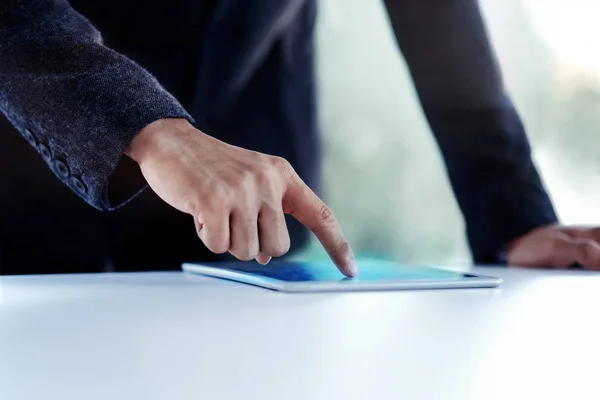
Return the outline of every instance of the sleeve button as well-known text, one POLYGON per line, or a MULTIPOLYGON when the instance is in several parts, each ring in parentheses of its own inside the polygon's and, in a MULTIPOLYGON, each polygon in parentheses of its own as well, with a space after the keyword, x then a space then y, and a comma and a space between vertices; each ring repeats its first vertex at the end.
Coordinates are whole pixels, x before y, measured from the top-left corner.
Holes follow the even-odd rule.
POLYGON ((40 143, 38 147, 38 149, 40 153, 45 160, 49 162, 51 159, 52 158, 51 155, 50 151, 47 146, 41 143, 40 143))
POLYGON ((87 192, 87 188, 85 184, 78 178, 77 177, 73 177, 72 180, 72 182, 75 188, 79 193, 84 194, 87 192))
POLYGON ((69 169, 68 168, 64 162, 60 160, 55 160, 54 165, 54 167, 56 171, 61 177, 65 178, 69 177, 70 173, 69 169))
POLYGON ((35 147, 37 144, 36 140, 31 131, 27 129, 25 129, 23 133, 23 134, 25 138, 29 143, 35 147))

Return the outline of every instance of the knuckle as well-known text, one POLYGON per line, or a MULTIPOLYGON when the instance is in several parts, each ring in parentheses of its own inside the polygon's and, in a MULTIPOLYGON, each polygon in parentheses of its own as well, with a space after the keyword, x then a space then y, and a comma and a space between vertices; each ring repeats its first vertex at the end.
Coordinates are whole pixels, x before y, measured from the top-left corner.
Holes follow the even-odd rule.
POLYGON ((215 213, 225 209, 229 207, 233 194, 229 188, 224 185, 219 185, 212 188, 212 192, 204 199, 205 208, 207 212, 215 213))
POLYGON ((279 173, 277 169, 268 164, 267 164, 260 168, 257 172, 255 178, 258 185, 262 187, 271 187, 275 183, 276 183, 279 177, 279 173))
POLYGON ((229 245, 225 239, 223 238, 211 238, 211 240, 209 240, 207 244, 207 248, 211 251, 216 254, 222 254, 226 253, 229 249, 229 245))
POLYGON ((337 253, 340 254, 347 254, 351 252, 351 247, 349 243, 345 240, 344 240, 340 242, 337 247, 337 253))
POLYGON ((252 260, 257 257, 258 253, 258 251, 256 251, 252 248, 248 247, 244 249, 232 252, 232 253, 235 257, 241 261, 248 261, 252 260))
POLYGON ((335 216, 333 212, 328 206, 324 204, 320 204, 317 208, 317 214, 319 218, 320 221, 327 226, 329 226, 335 224, 336 222, 335 216))
POLYGON ((279 257, 285 255, 290 249, 291 243, 288 235, 286 235, 285 238, 282 238, 273 249, 272 254, 275 257, 279 257))
POLYGON ((203 208, 202 214, 206 216, 216 216, 224 214, 224 210, 228 207, 229 200, 227 198, 220 196, 213 196, 207 200, 203 208))
POLYGON ((254 185, 256 173, 255 171, 249 169, 242 172, 238 175, 235 184, 237 190, 247 191, 251 189, 254 185))
POLYGON ((263 203, 281 204, 282 193, 281 178, 277 170, 272 167, 267 165, 256 172, 254 179, 255 190, 263 203))
POLYGON ((284 175, 288 173, 293 172, 293 168, 289 162, 284 158, 283 157, 273 156, 271 159, 272 164, 280 173, 284 175))
POLYGON ((249 261, 257 257, 259 251, 259 247, 258 238, 253 237, 252 232, 245 229, 239 229, 232 233, 233 239, 232 245, 230 251, 236 258, 242 261, 249 261))
POLYGON ((212 252, 216 254, 222 254, 228 251, 230 246, 228 234, 222 233, 212 232, 209 230, 211 229, 207 230, 205 225, 201 224, 197 224, 196 229, 199 237, 204 244, 207 249, 212 252))
POLYGON ((186 198, 182 203, 182 211, 191 215, 195 215, 198 214, 200 208, 198 203, 195 198, 186 198))

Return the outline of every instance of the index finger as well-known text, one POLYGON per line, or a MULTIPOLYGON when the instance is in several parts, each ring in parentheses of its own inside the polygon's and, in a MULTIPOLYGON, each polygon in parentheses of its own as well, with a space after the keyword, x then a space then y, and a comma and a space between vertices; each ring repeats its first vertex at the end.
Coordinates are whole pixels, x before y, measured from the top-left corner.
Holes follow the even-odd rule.
POLYGON ((351 247, 345 238, 341 229, 333 213, 303 181, 299 177, 295 176, 291 181, 286 190, 283 197, 283 208, 284 212, 291 215, 301 223, 311 230, 323 246, 334 263, 343 274, 350 277, 359 275, 358 267, 351 247))

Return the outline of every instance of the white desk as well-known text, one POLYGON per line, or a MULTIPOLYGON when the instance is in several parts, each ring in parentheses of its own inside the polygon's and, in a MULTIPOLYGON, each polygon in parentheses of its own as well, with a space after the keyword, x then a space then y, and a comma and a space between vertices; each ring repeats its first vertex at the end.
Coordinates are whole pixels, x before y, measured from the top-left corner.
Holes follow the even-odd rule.
POLYGON ((282 294, 248 286, 176 273, 160 273, 19 277, 0 277, 0 400, 162 399, 185 400, 239 399, 266 400, 359 399, 452 400, 487 399, 600 399, 600 275, 583 272, 540 272, 498 269, 478 270, 506 278, 502 289, 490 289, 340 294, 282 294))

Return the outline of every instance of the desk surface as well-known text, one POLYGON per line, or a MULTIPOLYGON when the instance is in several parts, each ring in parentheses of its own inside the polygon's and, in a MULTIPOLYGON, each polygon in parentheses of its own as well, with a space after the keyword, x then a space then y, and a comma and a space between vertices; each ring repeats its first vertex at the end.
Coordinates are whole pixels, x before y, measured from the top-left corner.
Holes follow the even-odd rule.
POLYGON ((0 398, 4 400, 139 399, 258 399, 262 400, 353 399, 465 400, 472 399, 600 399, 600 275, 580 271, 560 272, 495 269, 474 270, 506 279, 501 289, 321 294, 284 294, 232 283, 179 273, 160 273, 6 277, 0 278, 0 398))

